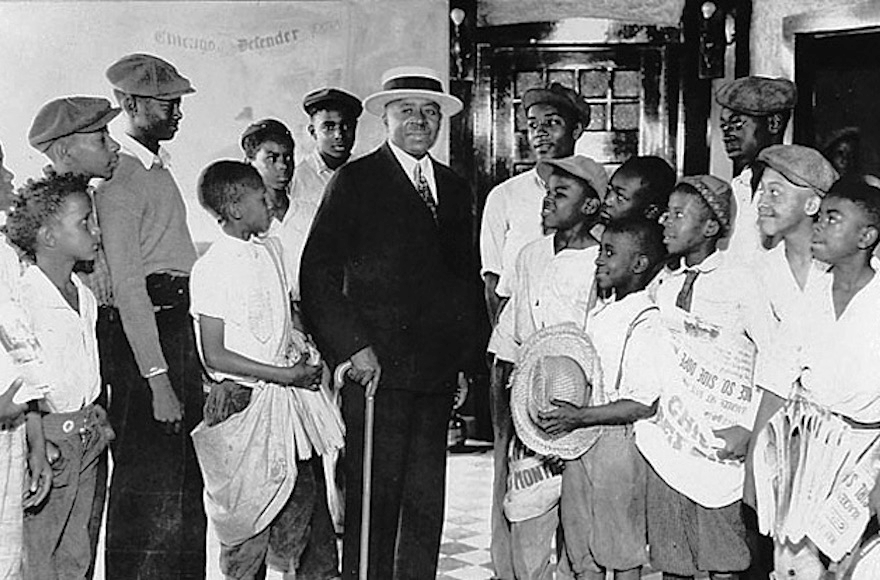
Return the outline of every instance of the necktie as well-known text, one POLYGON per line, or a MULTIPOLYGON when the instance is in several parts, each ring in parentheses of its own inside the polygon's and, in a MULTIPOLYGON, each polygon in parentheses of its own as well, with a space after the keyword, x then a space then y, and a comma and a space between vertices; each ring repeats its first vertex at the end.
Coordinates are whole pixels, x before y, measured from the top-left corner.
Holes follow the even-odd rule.
POLYGON ((437 206, 427 180, 422 172, 421 165, 417 163, 414 172, 416 187, 418 193, 430 211, 435 222, 437 221, 437 206))
POLYGON ((692 300, 694 282, 700 272, 696 270, 687 270, 685 279, 682 287, 676 299, 676 306, 690 313, 692 300))

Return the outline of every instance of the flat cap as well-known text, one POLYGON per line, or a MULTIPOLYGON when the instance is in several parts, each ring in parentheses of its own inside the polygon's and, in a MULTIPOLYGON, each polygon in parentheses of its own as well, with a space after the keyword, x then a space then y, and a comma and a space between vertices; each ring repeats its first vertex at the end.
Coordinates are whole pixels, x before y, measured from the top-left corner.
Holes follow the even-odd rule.
POLYGON ((291 132, 285 124, 275 119, 267 118, 253 123, 246 128, 242 134, 240 141, 242 148, 246 150, 246 141, 254 136, 259 143, 270 137, 280 138, 293 146, 294 141, 291 132))
POLYGON ((53 100, 45 104, 38 112, 34 119, 28 134, 28 140, 31 146, 44 154, 55 140, 65 136, 77 133, 89 133, 97 131, 103 128, 120 113, 122 109, 112 107, 110 101, 104 98, 83 96, 71 96, 53 100))
POLYGON ((327 108, 335 108, 349 112, 354 118, 358 118, 364 109, 359 98, 352 94, 340 89, 329 87, 312 90, 303 97, 303 107, 306 113, 311 116, 316 110, 327 108))
POLYGON ((732 191, 731 187, 726 181, 711 175, 696 175, 680 178, 679 184, 687 184, 696 190, 712 211, 725 233, 729 230, 730 222, 732 191))
POLYGON ((608 184, 608 177, 604 167, 592 159, 581 155, 564 158, 542 160, 538 162, 536 169, 541 179, 546 183, 554 172, 560 170, 577 178, 584 180, 595 192, 600 200, 604 197, 608 184))
POLYGON ((585 127, 590 124, 590 106, 580 95, 573 90, 554 81, 547 88, 530 88, 524 94, 522 100, 523 110, 527 112, 530 107, 539 103, 551 104, 567 110, 575 115, 585 127))
POLYGON ((106 77, 115 88, 127 94, 165 100, 172 100, 195 91, 188 79, 179 74, 176 68, 168 62, 155 56, 146 54, 131 54, 123 57, 109 67, 106 72, 106 77))
POLYGON ((793 109, 797 100, 796 86, 789 80, 782 78, 773 78, 756 76, 740 77, 723 85, 716 92, 715 98, 717 102, 724 107, 740 113, 756 116, 768 115, 793 109))
POLYGON ((839 177, 838 173, 824 156, 817 150, 799 145, 773 145, 762 150, 756 159, 780 173, 783 177, 796 186, 812 188, 819 196, 824 196, 839 177))

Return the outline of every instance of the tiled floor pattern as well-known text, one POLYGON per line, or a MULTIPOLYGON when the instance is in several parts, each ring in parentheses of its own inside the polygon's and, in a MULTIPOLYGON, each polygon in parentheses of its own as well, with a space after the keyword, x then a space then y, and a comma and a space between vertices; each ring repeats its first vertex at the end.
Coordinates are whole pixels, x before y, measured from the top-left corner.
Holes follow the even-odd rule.
MULTIPOLYGON (((446 513, 437 580, 486 580, 492 578, 492 567, 489 553, 490 533, 489 521, 491 502, 492 458, 491 444, 470 441, 464 452, 451 452, 448 457, 446 513)), ((642 580, 661 580, 661 573, 645 571, 642 580)))

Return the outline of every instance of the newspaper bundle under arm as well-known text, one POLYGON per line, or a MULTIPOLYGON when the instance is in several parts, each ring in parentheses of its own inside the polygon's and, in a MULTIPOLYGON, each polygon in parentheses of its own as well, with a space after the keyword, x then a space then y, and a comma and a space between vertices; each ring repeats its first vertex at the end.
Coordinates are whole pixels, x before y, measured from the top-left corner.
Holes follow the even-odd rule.
POLYGON ((772 417, 755 439, 754 468, 759 530, 780 542, 797 543, 807 537, 834 562, 839 562, 856 546, 868 523, 870 516, 868 496, 880 471, 880 430, 854 429, 841 418, 801 398, 795 398, 772 417))

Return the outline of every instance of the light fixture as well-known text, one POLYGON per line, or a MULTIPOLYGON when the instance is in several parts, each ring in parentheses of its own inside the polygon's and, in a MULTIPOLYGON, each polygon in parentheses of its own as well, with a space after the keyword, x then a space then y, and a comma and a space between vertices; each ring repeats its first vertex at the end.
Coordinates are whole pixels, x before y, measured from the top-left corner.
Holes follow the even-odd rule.
POLYGON ((455 65, 455 78, 461 79, 464 73, 462 49, 460 39, 460 26, 463 22, 466 16, 465 11, 457 7, 450 10, 450 19, 454 25, 453 38, 453 44, 451 50, 455 65))

